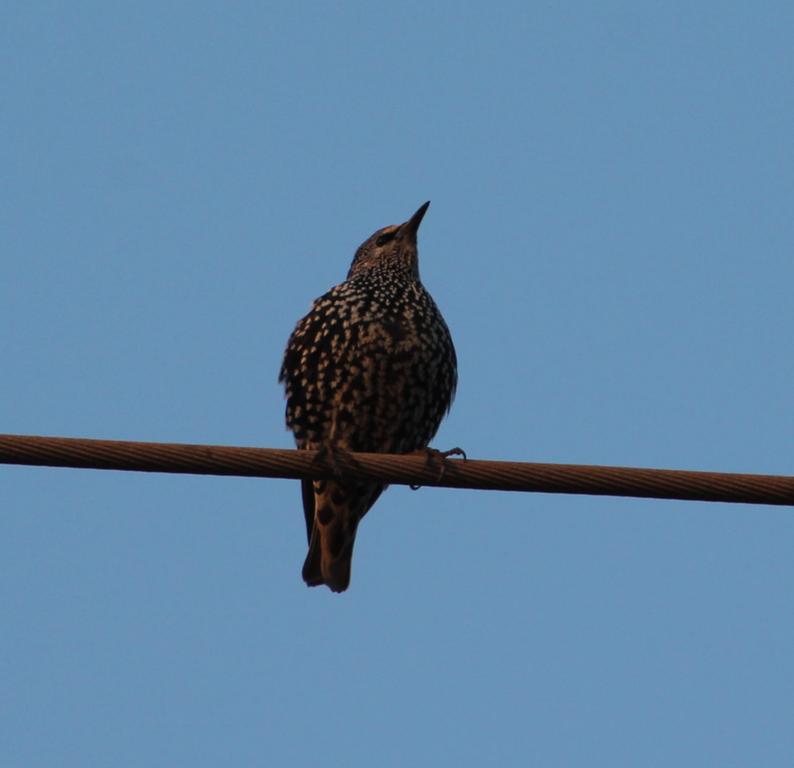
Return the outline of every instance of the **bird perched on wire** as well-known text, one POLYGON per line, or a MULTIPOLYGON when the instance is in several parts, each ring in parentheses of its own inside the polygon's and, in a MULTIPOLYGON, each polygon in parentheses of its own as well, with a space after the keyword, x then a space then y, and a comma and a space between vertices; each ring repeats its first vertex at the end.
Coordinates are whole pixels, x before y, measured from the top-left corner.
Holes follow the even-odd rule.
MULTIPOLYGON (((346 280, 315 300, 309 313, 299 321, 289 340, 279 378, 286 386, 286 421, 299 449, 327 451, 410 453, 427 447, 452 403, 457 383, 457 359, 449 330, 437 306, 420 281, 418 266, 417 231, 429 205, 427 201, 404 224, 388 226, 375 232, 357 249, 346 280)), ((302 574, 307 586, 327 585, 333 592, 342 592, 349 586, 352 554, 357 525, 386 487, 385 483, 356 481, 339 476, 330 480, 302 480, 302 494, 309 547, 302 574)))

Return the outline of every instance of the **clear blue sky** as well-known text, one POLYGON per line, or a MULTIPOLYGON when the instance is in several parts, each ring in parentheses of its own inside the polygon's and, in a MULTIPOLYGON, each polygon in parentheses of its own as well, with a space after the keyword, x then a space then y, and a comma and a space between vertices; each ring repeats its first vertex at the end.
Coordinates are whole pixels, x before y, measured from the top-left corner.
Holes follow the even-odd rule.
MULTIPOLYGON (((286 337, 314 298, 344 277, 355 247, 375 229, 405 219, 427 198, 433 202, 420 232, 421 273, 452 329, 461 362, 458 398, 435 444, 464 446, 471 457, 794 474, 794 357, 791 352, 794 265, 794 11, 790 2, 607 2, 595 3, 7 2, 0 13, 0 432, 289 447, 277 374, 286 337)), ((790 766, 794 758, 794 509, 392 487, 361 525, 349 593, 308 590, 300 579, 305 537, 297 482, 0 467, 0 762, 1 766, 312 766, 317 765, 790 766)))

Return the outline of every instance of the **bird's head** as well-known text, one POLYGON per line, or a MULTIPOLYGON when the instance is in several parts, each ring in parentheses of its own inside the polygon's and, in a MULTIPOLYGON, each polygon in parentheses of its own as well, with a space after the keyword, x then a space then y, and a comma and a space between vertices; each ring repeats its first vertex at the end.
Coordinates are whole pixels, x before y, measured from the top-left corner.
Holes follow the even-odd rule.
POLYGON ((391 225, 378 230, 365 241, 357 250, 348 274, 348 279, 360 274, 381 269, 395 269, 409 272, 413 277, 418 278, 417 230, 430 204, 428 200, 417 210, 409 220, 399 225, 391 225))

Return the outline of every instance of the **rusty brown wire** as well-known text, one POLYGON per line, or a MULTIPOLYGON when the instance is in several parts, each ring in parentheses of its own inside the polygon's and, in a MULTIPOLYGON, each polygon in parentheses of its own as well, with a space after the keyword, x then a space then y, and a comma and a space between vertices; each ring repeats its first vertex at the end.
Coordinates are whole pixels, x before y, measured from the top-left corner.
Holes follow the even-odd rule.
POLYGON ((120 441, 17 435, 0 435, 0 463, 7 464, 212 475, 289 478, 330 477, 338 470, 353 478, 374 479, 396 484, 491 490, 601 495, 781 505, 794 505, 794 477, 782 476, 579 465, 448 459, 441 465, 422 455, 404 455, 359 453, 336 457, 336 466, 316 452, 242 447, 120 441))

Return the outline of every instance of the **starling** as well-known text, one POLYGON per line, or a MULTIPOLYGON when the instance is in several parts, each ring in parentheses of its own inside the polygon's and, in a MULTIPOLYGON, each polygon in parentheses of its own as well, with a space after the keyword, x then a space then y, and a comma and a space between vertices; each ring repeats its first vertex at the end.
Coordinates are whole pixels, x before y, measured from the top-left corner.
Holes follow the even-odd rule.
MULTIPOLYGON (((404 224, 388 226, 375 232, 357 249, 346 280, 316 300, 289 338, 279 378, 286 386, 286 421, 299 449, 331 451, 407 453, 426 448, 452 403, 457 381, 456 353, 446 324, 434 301, 420 281, 418 266, 417 231, 429 205, 428 201, 404 224)), ((343 592, 349 585, 353 546, 358 523, 386 488, 386 484, 339 478, 328 480, 302 480, 302 495, 309 548, 302 574, 308 586, 326 585, 334 592, 343 592)))

